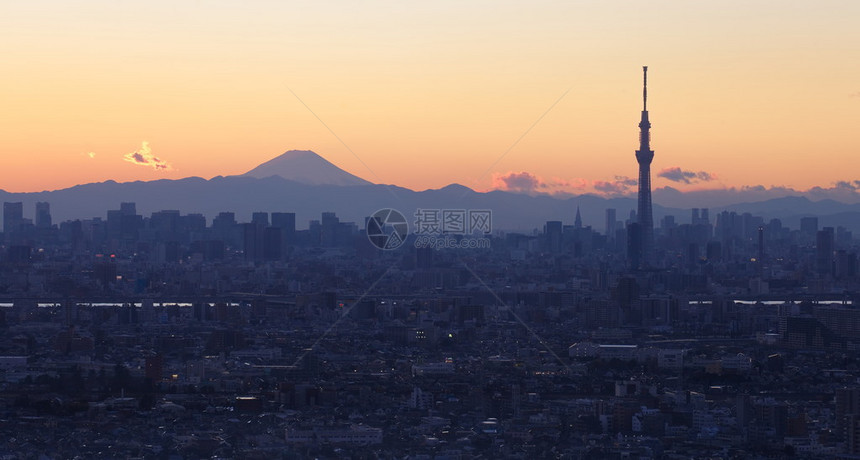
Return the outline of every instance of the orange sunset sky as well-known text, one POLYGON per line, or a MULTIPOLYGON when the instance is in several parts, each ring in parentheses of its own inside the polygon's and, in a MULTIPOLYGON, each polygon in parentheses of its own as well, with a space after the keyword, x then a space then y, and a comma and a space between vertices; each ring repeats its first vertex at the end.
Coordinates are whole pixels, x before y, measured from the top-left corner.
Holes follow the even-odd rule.
POLYGON ((50 190, 110 179, 121 181, 241 174, 289 149, 311 149, 347 171, 374 182, 395 184, 418 190, 460 183, 478 190, 515 187, 517 177, 545 192, 606 192, 638 173, 635 158, 641 102, 641 65, 648 65, 654 187, 670 186, 683 190, 761 185, 803 189, 859 179, 860 165, 860 1, 551 1, 321 2, 212 0, 178 2, 54 1, 3 2, 0 6, 0 189, 16 192, 50 190), (132 155, 159 168, 126 161, 132 155), (658 173, 678 168, 668 179, 658 173))

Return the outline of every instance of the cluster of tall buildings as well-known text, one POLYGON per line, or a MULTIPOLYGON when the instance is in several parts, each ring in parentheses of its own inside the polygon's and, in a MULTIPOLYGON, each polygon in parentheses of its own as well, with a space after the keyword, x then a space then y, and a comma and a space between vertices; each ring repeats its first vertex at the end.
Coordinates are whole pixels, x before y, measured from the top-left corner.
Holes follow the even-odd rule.
POLYGON ((23 202, 4 202, 3 209, 3 233, 9 234, 17 231, 29 225, 33 225, 37 228, 42 229, 50 228, 52 225, 52 220, 50 210, 50 203, 46 202, 37 202, 35 206, 35 219, 33 220, 24 218, 23 202))

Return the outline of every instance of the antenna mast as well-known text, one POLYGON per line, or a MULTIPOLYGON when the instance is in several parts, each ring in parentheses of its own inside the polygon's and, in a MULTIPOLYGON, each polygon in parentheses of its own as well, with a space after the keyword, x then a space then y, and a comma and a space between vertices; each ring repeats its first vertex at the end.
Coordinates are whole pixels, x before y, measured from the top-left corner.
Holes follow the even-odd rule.
POLYGON ((647 66, 643 66, 643 111, 647 111, 647 72, 648 68, 647 66))

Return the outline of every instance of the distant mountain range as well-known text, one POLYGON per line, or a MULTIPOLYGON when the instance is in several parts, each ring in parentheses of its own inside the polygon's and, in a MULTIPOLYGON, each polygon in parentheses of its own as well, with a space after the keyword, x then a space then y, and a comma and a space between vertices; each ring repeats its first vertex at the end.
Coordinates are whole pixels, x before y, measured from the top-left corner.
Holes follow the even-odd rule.
MULTIPOLYGON (((605 208, 616 208, 618 220, 625 220, 636 205, 634 198, 606 198, 590 195, 560 198, 547 195, 534 196, 504 191, 477 192, 461 185, 453 184, 437 190, 416 191, 392 185, 374 184, 344 171, 313 152, 293 150, 266 162, 242 175, 206 179, 195 177, 173 180, 140 181, 121 183, 110 181, 80 185, 61 190, 27 193, 0 192, 0 201, 24 202, 25 217, 33 217, 35 202, 49 201, 54 222, 105 216, 108 209, 119 209, 120 202, 136 202, 138 213, 146 216, 155 211, 175 208, 183 213, 202 213, 210 220, 221 211, 235 212, 238 220, 248 222, 253 211, 296 212, 297 228, 306 228, 308 220, 320 218, 321 212, 333 211, 344 221, 353 221, 363 227, 364 218, 383 208, 395 208, 411 219, 417 209, 488 209, 493 212, 493 229, 525 231, 540 230, 547 220, 560 220, 566 224, 573 224, 576 209, 580 208, 584 224, 602 232, 605 227, 605 208)), ((820 226, 843 226, 860 232, 860 204, 846 204, 831 200, 812 201, 804 197, 790 196, 762 201, 711 208, 711 219, 724 210, 782 219, 784 225, 798 229, 801 216, 819 216, 820 226)), ((655 225, 666 215, 674 215, 678 223, 690 222, 690 209, 668 208, 654 204, 655 225)))

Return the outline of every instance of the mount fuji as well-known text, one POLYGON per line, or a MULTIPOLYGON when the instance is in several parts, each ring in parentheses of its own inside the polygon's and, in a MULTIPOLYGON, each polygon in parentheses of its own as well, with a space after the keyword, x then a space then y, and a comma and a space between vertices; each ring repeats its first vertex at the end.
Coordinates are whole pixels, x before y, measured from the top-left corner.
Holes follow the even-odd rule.
POLYGON ((342 186, 371 185, 371 183, 359 177, 344 171, 314 152, 306 150, 290 150, 281 155, 258 166, 247 172, 243 176, 261 179, 269 177, 276 176, 296 182, 311 185, 333 185, 342 186))

